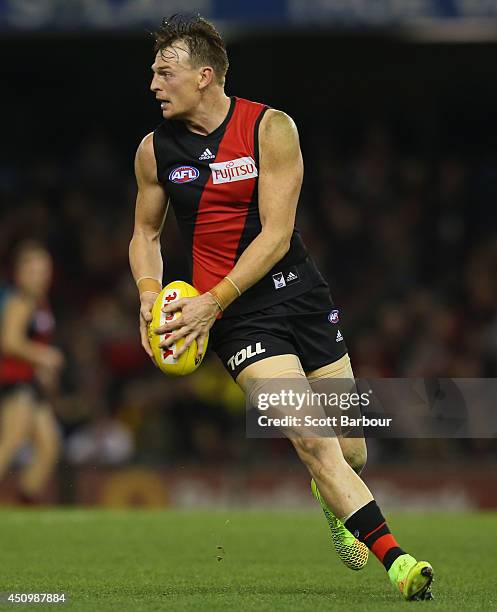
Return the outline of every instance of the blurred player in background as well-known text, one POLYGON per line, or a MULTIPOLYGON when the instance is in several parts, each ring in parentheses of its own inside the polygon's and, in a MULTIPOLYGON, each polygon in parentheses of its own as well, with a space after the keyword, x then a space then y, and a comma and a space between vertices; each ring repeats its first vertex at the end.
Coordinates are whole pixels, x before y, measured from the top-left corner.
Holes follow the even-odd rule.
POLYGON ((58 429, 49 400, 57 392, 59 376, 64 360, 62 352, 50 344, 54 328, 54 320, 48 301, 48 293, 52 278, 52 260, 50 254, 42 244, 31 240, 20 243, 15 250, 13 257, 12 285, 4 288, 0 294, 0 481, 4 476, 19 450, 29 443, 32 451, 28 462, 24 465, 20 474, 18 489, 20 500, 25 503, 35 503, 41 495, 58 459, 60 445, 58 429))
MULTIPOLYGON (((303 174, 303 166, 296 126, 290 117, 265 105, 226 95, 224 89, 228 60, 224 43, 212 24, 198 17, 189 20, 177 17, 163 23, 157 34, 151 88, 160 104, 164 121, 139 144, 135 164, 138 187, 134 233, 130 247, 130 262, 141 298, 140 327, 143 347, 152 356, 147 336, 151 308, 161 288, 162 268, 160 237, 169 201, 173 204, 180 229, 191 253, 194 286, 203 294, 198 297, 180 300, 165 308, 166 312, 181 310, 182 316, 155 331, 171 334, 161 346, 168 347, 180 338, 187 338, 179 354, 196 339, 200 356, 209 330, 213 347, 232 376, 250 398, 263 390, 268 379, 292 378, 308 389, 324 379, 354 379, 343 336, 337 326, 338 314, 330 298, 328 287, 311 259, 294 223, 303 174)), ((369 548, 384 565, 392 582, 406 599, 430 599, 433 573, 429 562, 418 562, 399 547, 369 489, 358 475, 366 460, 365 442, 360 438, 298 436, 289 438, 312 476, 313 493, 320 502, 328 520, 337 552, 348 567, 360 570, 367 562, 369 548)))

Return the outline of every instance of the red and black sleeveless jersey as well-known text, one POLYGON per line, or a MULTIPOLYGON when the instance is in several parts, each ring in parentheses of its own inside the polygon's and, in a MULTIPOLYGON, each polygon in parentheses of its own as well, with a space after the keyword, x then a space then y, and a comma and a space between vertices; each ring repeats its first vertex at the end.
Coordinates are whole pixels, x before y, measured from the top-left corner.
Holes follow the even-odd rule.
MULTIPOLYGON (((37 305, 30 320, 27 332, 29 339, 34 342, 45 344, 49 344, 52 342, 55 323, 51 308, 48 302, 44 301, 37 305)), ((29 362, 0 352, 0 385, 5 384, 14 384, 32 381, 34 377, 34 371, 33 367, 29 362)), ((12 294, 10 291, 3 301, 3 307, 12 294)), ((3 315, 0 309, 0 318, 3 315)))
MULTIPOLYGON (((258 203, 258 182, 259 166, 258 133, 260 121, 269 107, 233 96, 228 114, 222 124, 213 132, 206 136, 190 132, 182 121, 164 120, 154 132, 154 149, 157 166, 158 180, 162 183, 174 209, 180 230, 187 243, 192 272, 192 283, 201 293, 209 290, 231 271, 242 253, 261 231, 258 203)), ((269 273, 248 290, 227 309, 225 316, 231 316, 260 309, 283 301, 308 290, 323 280, 308 254, 298 230, 294 229, 288 253, 269 273)))

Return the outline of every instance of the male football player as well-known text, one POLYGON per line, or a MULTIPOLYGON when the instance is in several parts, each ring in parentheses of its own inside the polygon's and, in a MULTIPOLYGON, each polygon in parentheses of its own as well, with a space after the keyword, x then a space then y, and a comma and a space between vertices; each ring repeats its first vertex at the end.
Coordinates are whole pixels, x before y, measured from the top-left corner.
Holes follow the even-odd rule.
POLYGON ((14 254, 12 284, 2 291, 0 299, 0 481, 5 474, 17 452, 28 442, 34 452, 22 470, 18 488, 20 500, 24 503, 34 503, 39 500, 48 479, 54 470, 60 452, 60 441, 57 425, 50 403, 50 396, 56 389, 64 358, 60 350, 51 344, 54 326, 54 320, 48 301, 48 296, 52 275, 52 258, 44 246, 38 242, 29 240, 18 244, 14 254))
MULTIPOLYGON (((160 236, 169 201, 172 205, 191 257, 193 284, 202 295, 178 301, 164 309, 169 313, 181 309, 182 316, 154 331, 170 334, 162 345, 168 348, 180 338, 187 339, 178 355, 196 340, 200 356, 209 330, 213 347, 231 375, 250 398, 263 391, 266 380, 289 379, 299 380, 301 390, 327 378, 353 379, 350 362, 329 291, 295 227, 295 214, 303 177, 303 165, 296 125, 287 114, 258 103, 225 95, 224 86, 228 63, 224 42, 212 24, 201 18, 185 19, 176 17, 164 22, 156 35, 151 89, 161 107, 163 122, 139 144, 135 165, 138 188, 134 232, 130 247, 130 263, 141 298, 140 327, 143 347, 152 358, 147 336, 151 308, 162 285, 162 264, 160 236)), ((312 476, 312 490, 326 514, 338 554, 352 570, 364 567, 370 549, 384 565, 393 584, 406 599, 430 599, 433 570, 428 562, 419 562, 399 547, 368 487, 358 475, 367 459, 364 439, 338 436, 321 437, 296 435, 289 438, 312 476)))

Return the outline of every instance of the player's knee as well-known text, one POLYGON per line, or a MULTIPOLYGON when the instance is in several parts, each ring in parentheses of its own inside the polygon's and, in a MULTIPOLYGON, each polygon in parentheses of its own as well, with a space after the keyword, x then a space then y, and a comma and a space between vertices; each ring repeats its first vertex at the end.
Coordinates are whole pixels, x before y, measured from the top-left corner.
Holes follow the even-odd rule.
POLYGON ((325 473, 329 475, 338 472, 340 465, 345 461, 339 446, 331 440, 326 438, 315 438, 311 437, 307 438, 303 438, 293 439, 292 442, 299 456, 313 475, 319 477, 320 474, 325 473))
POLYGON ((367 449, 365 441, 362 439, 356 439, 354 444, 350 446, 343 450, 343 454, 346 461, 358 475, 364 468, 367 461, 367 449))
POLYGON ((53 436, 51 439, 46 441, 41 450, 41 454, 42 454, 46 464, 52 464, 56 463, 59 457, 61 451, 61 447, 60 440, 58 436, 53 436))
POLYGON ((16 453, 23 447, 26 442, 27 438, 24 436, 14 434, 12 435, 5 435, 0 441, 0 452, 4 455, 12 455, 16 453))
POLYGON ((31 414, 28 408, 22 406, 17 415, 9 415, 9 418, 4 419, 3 426, 3 430, 0 442, 0 446, 4 453, 15 453, 26 443, 30 436, 31 422, 31 414))
POLYGON ((37 428, 36 435, 34 440, 39 459, 40 459, 46 464, 55 463, 60 455, 61 449, 61 443, 60 436, 55 424, 51 416, 46 418, 40 418, 37 423, 37 428))
POLYGON ((308 438, 304 437, 292 438, 292 442, 297 451, 300 456, 305 457, 312 457, 317 459, 323 455, 325 451, 325 443, 323 439, 310 437, 308 438))
POLYGON ((61 451, 61 443, 60 438, 57 433, 55 433, 47 439, 43 447, 43 452, 45 459, 47 463, 56 463, 60 455, 61 451))

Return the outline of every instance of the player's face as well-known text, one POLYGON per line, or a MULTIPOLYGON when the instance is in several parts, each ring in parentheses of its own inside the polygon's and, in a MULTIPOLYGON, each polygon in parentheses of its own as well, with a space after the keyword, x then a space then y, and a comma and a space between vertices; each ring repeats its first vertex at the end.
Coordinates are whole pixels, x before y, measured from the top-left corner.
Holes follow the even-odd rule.
POLYGON ((40 250, 31 250, 21 255, 15 267, 15 281, 18 287, 27 293, 39 297, 43 297, 48 292, 52 278, 52 260, 50 256, 46 251, 40 250))
POLYGON ((154 73, 150 88, 155 93, 156 99, 160 101, 163 117, 167 119, 177 119, 187 117, 196 107, 200 100, 200 91, 199 87, 200 77, 199 70, 191 66, 188 51, 178 42, 178 46, 174 45, 162 51, 157 53, 152 69, 154 73))

